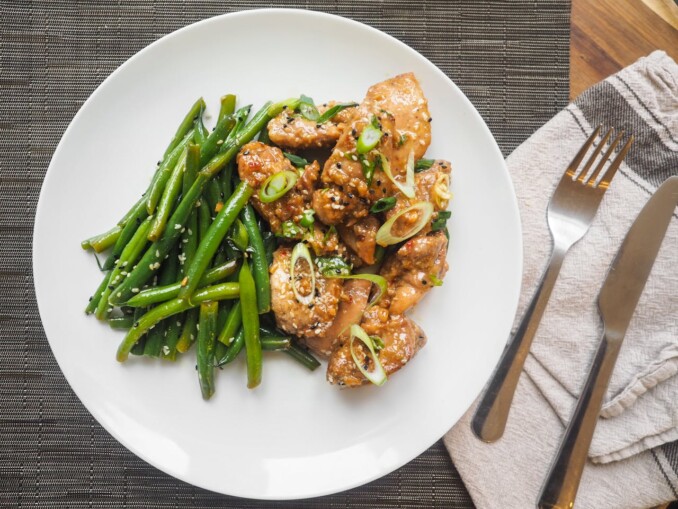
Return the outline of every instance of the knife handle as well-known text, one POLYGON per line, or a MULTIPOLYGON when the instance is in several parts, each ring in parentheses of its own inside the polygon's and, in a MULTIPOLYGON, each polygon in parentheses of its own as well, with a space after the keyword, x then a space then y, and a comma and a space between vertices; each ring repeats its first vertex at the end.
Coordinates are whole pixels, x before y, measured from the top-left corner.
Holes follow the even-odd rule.
POLYGON ((584 386, 551 468, 540 493, 538 504, 539 509, 571 509, 573 506, 602 404, 621 345, 621 341, 611 340, 604 333, 597 351, 584 386))

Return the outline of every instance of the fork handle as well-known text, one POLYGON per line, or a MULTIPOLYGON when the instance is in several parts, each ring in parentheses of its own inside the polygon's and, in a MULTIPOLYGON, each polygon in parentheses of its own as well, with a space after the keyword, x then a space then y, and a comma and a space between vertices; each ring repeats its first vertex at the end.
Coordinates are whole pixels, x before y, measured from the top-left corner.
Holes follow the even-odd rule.
POLYGON ((617 341, 610 341, 604 334, 590 369, 589 374, 546 480, 543 486, 538 503, 539 509, 572 509, 575 499, 602 404, 620 348, 621 343, 617 341))
POLYGON ((563 248, 556 245, 552 253, 551 258, 540 283, 523 317, 515 334, 509 341, 504 350, 497 366, 485 389, 472 420, 472 429, 476 436, 486 442, 493 442, 499 439, 503 434, 514 395, 526 358, 561 268, 567 248, 563 248))

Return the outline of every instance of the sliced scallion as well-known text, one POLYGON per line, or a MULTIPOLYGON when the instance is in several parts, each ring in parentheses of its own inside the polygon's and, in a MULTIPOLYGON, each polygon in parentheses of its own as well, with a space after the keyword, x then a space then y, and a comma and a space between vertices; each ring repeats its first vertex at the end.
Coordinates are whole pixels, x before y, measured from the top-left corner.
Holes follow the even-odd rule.
POLYGON ((393 245, 408 239, 420 231, 429 221, 433 213, 434 207, 430 202, 419 202, 403 210, 396 214, 384 223, 379 229, 376 236, 376 243, 383 246, 393 245), (392 233, 393 226, 399 218, 413 211, 419 211, 419 217, 416 223, 407 231, 405 235, 397 236, 392 233))
POLYGON ((372 122, 364 127, 357 141, 356 147, 358 154, 365 154, 376 147, 383 135, 383 133, 379 127, 374 116, 372 122))
POLYGON ((305 118, 312 121, 318 121, 320 115, 314 103, 313 99, 305 95, 301 95, 299 101, 298 109, 300 114, 305 118))
POLYGON ((263 184, 259 191, 259 198, 264 203, 270 203, 282 197, 296 184, 298 177, 296 172, 289 170, 285 170, 269 176, 263 184))
POLYGON ((382 169, 389 179, 407 198, 415 198, 414 164, 414 156, 411 150, 406 166, 406 182, 404 184, 396 180, 392 174, 389 162, 383 154, 379 154, 382 169))
POLYGON ((387 211, 391 209, 395 206, 397 201, 396 197, 385 197, 380 199, 376 202, 374 204, 370 209, 370 213, 379 213, 387 211))
POLYGON ((432 167, 432 166, 435 162, 435 160, 431 159, 421 159, 415 163, 415 172, 420 172, 428 169, 432 167))
POLYGON ((337 104, 333 106, 327 110, 321 115, 316 120, 317 124, 321 124, 326 122, 345 109, 353 107, 358 106, 358 103, 353 102, 351 103, 347 103, 337 104))
POLYGON ((283 154, 295 167, 299 168, 303 168, 309 164, 310 163, 306 159, 296 155, 290 153, 284 152, 283 153, 283 154))
POLYGON ((305 243, 299 242, 294 246, 292 253, 290 265, 290 274, 292 290, 298 302, 305 305, 311 304, 315 298, 315 272, 310 252, 305 243), (311 291, 306 295, 301 295, 297 289, 296 278, 296 266, 298 261, 301 260, 306 261, 310 274, 311 291))
POLYGON ((387 381, 387 376, 375 350, 375 343, 359 325, 353 324, 350 329, 349 347, 353 360, 357 367, 367 380, 378 386, 382 385, 387 381), (362 342, 367 348, 374 367, 369 371, 364 367, 362 362, 358 358, 354 346, 354 342, 356 338, 362 342))

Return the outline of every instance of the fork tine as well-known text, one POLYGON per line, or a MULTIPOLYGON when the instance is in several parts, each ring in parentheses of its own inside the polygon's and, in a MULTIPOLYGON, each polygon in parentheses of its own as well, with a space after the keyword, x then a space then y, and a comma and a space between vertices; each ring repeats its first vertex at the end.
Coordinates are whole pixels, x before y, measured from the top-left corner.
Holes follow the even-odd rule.
POLYGON ((612 128, 607 131, 607 132, 603 138, 596 147, 586 163, 584 167, 581 171, 577 179, 580 183, 584 183, 587 174, 589 169, 592 165, 596 158, 598 156, 602 149, 608 141, 614 129, 612 128))
POLYGON ((617 171, 629 150, 634 140, 634 136, 632 134, 625 144, 610 165, 610 166, 603 176, 598 186, 598 187, 606 191, 610 184, 610 183, 617 171))
POLYGON ((594 187, 596 181, 604 166, 609 159, 612 154, 614 150, 621 140, 624 134, 622 130, 610 144, 602 157, 600 161, 591 175, 585 183, 587 186, 594 187))
POLYGON ((600 124, 593 132, 577 153, 568 167, 565 174, 570 176, 574 178, 576 170, 586 154, 591 145, 598 135, 602 127, 600 124))

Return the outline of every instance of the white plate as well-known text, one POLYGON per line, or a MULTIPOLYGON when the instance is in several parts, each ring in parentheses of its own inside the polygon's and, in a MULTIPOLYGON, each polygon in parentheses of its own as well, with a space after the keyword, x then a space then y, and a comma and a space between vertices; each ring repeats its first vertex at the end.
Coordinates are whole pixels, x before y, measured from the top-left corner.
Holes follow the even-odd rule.
POLYGON ((147 462, 182 480, 216 492, 259 499, 287 499, 319 496, 355 487, 391 472, 426 450, 460 418, 482 388, 505 343, 517 304, 521 270, 521 232, 515 197, 500 151, 479 114, 456 86, 439 69, 409 47, 370 27, 339 17, 307 11, 269 9, 225 15, 200 22, 166 36, 129 59, 96 90, 74 118, 56 150, 43 185, 35 221, 33 258, 36 294, 45 331, 60 368, 87 409, 120 442, 147 462), (416 73, 428 98, 433 118, 433 141, 428 155, 451 159, 454 168, 449 271, 443 287, 434 289, 413 313, 430 340, 413 361, 384 386, 342 391, 325 383, 323 368, 311 374, 285 356, 265 355, 263 386, 253 391, 246 389, 243 362, 217 373, 216 395, 208 403, 201 400, 192 353, 175 364, 134 358, 122 366, 113 358, 122 336, 82 311, 101 277, 92 255, 79 248, 80 240, 112 226, 146 187, 157 160, 189 105, 202 94, 214 117, 222 93, 237 93, 241 104, 276 100, 305 93, 317 99, 361 100, 369 85, 408 70, 416 73))

